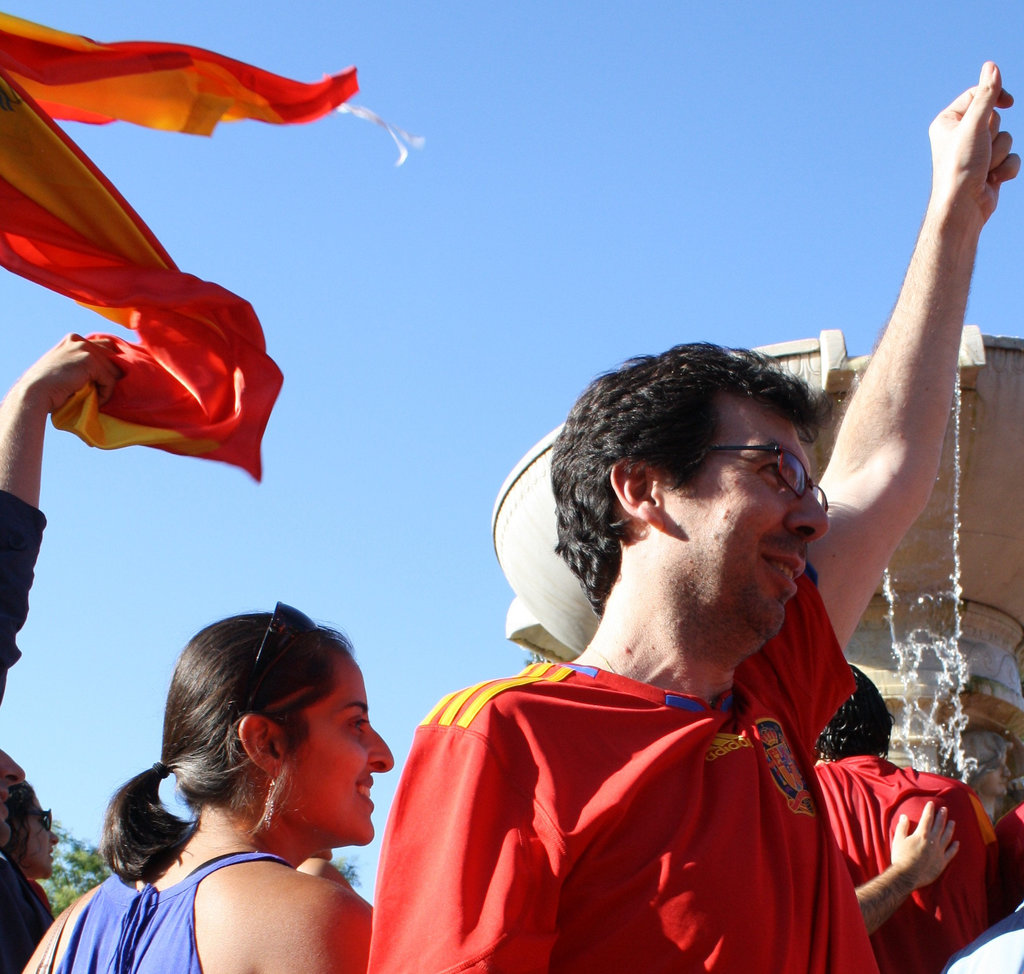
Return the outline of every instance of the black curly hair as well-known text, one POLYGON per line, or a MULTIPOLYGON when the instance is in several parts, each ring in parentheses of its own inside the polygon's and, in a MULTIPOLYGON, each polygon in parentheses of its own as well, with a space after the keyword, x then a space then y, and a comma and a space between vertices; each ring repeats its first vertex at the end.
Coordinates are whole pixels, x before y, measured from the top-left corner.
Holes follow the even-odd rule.
POLYGON ((11 860, 18 864, 27 851, 30 813, 39 809, 38 799, 32 786, 27 782, 19 782, 10 786, 6 805, 8 814, 7 821, 10 831, 10 837, 1 850, 11 860))
POLYGON ((875 684, 855 665, 850 667, 856 681, 856 690, 841 706, 817 739, 816 748, 819 758, 825 761, 835 761, 846 757, 868 755, 885 758, 888 754, 894 719, 875 684))
POLYGON ((660 355, 636 357, 593 381, 573 407, 555 443, 552 458, 552 485, 556 501, 558 540, 556 550, 579 579, 592 606, 600 616, 621 565, 620 545, 626 533, 610 482, 611 469, 621 460, 650 464, 667 472, 679 488, 696 475, 715 440, 718 422, 716 400, 723 394, 756 401, 793 423, 803 442, 812 442, 831 417, 831 401, 770 358, 755 351, 726 348, 706 343, 677 345, 660 355))

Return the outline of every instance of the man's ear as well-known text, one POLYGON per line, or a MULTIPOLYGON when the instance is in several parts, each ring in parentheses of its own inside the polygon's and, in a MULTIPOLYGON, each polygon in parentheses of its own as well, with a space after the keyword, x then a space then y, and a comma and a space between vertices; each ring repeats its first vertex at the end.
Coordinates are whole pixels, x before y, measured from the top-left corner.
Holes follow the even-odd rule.
POLYGON ((663 531, 666 526, 664 499, 666 489, 665 476, 661 471, 642 461, 624 459, 616 462, 610 473, 610 482, 618 503, 630 526, 629 530, 632 541, 643 537, 649 527, 663 531))
POLYGON ((238 732, 241 743, 249 758, 271 778, 275 778, 280 774, 285 754, 285 737, 283 729, 278 723, 261 714, 248 714, 243 717, 238 726, 238 732))

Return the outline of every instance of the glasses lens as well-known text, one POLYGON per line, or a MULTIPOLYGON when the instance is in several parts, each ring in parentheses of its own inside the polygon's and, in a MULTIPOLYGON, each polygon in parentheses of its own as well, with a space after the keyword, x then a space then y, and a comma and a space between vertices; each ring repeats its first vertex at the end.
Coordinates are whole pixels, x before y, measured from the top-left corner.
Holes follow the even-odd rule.
POLYGON ((807 491, 808 476, 806 471, 799 459, 793 454, 787 450, 779 448, 779 473, 787 485, 799 498, 807 491))
POLYGON ((45 831, 50 831, 52 826, 52 810, 44 810, 41 815, 41 823, 45 831))
POLYGON ((799 459, 793 454, 781 448, 779 463, 780 476, 798 497, 802 497, 809 489, 817 502, 824 511, 828 512, 828 502, 825 494, 820 486, 811 482, 808 473, 799 459))

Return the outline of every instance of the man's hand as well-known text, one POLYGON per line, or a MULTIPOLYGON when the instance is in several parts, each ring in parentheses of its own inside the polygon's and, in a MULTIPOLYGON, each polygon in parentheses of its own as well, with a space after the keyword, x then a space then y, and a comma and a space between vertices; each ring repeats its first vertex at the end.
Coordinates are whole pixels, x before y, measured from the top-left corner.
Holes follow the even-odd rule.
POLYGON ((20 397, 22 408, 41 410, 48 414, 58 411, 80 388, 92 383, 97 387, 101 405, 109 399, 117 381, 123 374, 113 355, 115 348, 113 343, 106 340, 90 341, 71 333, 28 369, 11 390, 12 395, 20 397))
POLYGON ((901 906, 912 892, 935 881, 959 850, 959 842, 952 841, 955 823, 948 820, 948 810, 943 806, 936 811, 935 804, 930 801, 925 805, 918 827, 911 833, 908 816, 900 815, 891 844, 891 864, 886 870, 856 889, 856 894, 868 933, 872 934, 901 906))
POLYGON ((105 340, 89 341, 77 335, 68 335, 27 370, 0 403, 0 488, 16 496, 26 503, 38 507, 46 416, 62 407, 78 390, 91 383, 97 388, 101 404, 109 399, 118 380, 123 374, 116 362, 114 343, 105 340))
POLYGON ((891 844, 891 862, 893 867, 901 871, 913 884, 912 889, 919 889, 933 882, 940 876, 959 849, 959 842, 952 839, 956 823, 948 820, 948 810, 942 806, 936 811, 935 804, 930 801, 925 805, 920 822, 911 833, 908 816, 900 815, 891 844))
POLYGON ((982 68, 978 85, 964 92, 936 117, 929 129, 933 166, 932 201, 953 201, 974 206, 983 224, 996 209, 1000 184, 1016 177, 1020 167, 1020 157, 1011 153, 1012 139, 1009 133, 1000 130, 1000 117, 997 108, 1007 108, 1013 104, 1013 97, 1003 89, 999 69, 993 62, 986 62, 982 68))

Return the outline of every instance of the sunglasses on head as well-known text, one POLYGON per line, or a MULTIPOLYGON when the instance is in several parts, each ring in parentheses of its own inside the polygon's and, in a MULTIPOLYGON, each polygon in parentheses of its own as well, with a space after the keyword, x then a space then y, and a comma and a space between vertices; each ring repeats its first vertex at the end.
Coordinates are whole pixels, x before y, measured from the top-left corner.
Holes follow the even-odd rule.
POLYGON ((249 680, 249 689, 246 696, 245 712, 255 712, 258 694, 269 672, 284 656, 298 637, 317 630, 318 626, 302 612, 286 604, 278 602, 256 654, 249 680))

